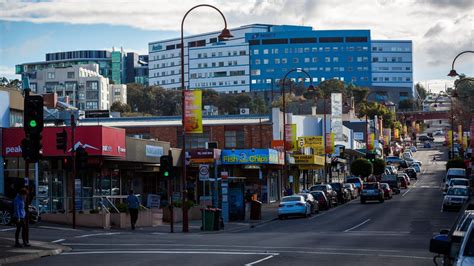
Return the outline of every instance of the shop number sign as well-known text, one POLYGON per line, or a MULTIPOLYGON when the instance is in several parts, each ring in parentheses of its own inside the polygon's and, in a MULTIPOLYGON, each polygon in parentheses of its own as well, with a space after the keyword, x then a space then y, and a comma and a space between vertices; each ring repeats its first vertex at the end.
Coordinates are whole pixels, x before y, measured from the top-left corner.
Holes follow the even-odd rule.
POLYGON ((199 167, 199 180, 202 181, 207 181, 209 178, 209 165, 205 164, 200 164, 199 167))

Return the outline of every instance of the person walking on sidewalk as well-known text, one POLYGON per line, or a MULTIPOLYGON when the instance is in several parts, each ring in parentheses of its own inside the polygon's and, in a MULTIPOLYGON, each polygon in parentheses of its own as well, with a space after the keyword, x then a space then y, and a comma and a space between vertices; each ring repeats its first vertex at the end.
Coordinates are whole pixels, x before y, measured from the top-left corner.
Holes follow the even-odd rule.
POLYGON ((140 205, 140 202, 137 196, 135 195, 134 194, 133 190, 130 190, 127 199, 128 208, 131 220, 131 226, 132 230, 135 230, 135 225, 137 221, 138 217, 138 213, 140 205))
POLYGON ((27 198, 28 192, 26 188, 22 188, 17 195, 13 202, 13 220, 16 225, 15 238, 15 247, 26 247, 30 246, 26 238, 27 231, 26 224, 26 220, 25 203, 27 198), (19 244, 19 239, 20 231, 22 235, 23 245, 19 244))

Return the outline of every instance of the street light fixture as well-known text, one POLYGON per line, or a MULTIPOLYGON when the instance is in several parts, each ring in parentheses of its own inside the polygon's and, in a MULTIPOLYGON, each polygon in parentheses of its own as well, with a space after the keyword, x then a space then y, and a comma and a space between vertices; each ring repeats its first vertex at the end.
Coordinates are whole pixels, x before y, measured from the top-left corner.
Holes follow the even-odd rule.
POLYGON ((464 51, 458 54, 454 59, 452 63, 452 68, 448 74, 448 76, 453 77, 453 78, 457 76, 459 76, 459 75, 454 68, 455 60, 456 62, 457 58, 463 54, 468 53, 474 53, 474 51, 467 50, 465 51, 464 51))
POLYGON ((187 11, 182 20, 181 25, 181 39, 180 46, 181 54, 180 52, 181 66, 181 80, 182 102, 182 152, 183 150, 182 159, 182 194, 183 228, 183 232, 187 232, 189 231, 187 206, 186 202, 187 198, 187 194, 186 173, 186 142, 185 119, 185 94, 186 86, 185 88, 184 69, 184 22, 188 14, 193 10, 199 7, 209 7, 219 12, 223 19, 224 23, 224 28, 221 32, 218 37, 219 41, 223 41, 233 37, 233 36, 227 28, 227 23, 225 17, 221 11, 216 7, 212 5, 206 4, 201 4, 193 7, 187 11))
MULTIPOLYGON (((312 78, 309 74, 309 73, 304 70, 300 68, 293 68, 286 73, 283 79, 282 88, 281 92, 282 92, 283 117, 283 139, 284 159, 284 163, 283 168, 284 166, 283 176, 284 180, 288 180, 286 162, 286 152, 287 148, 286 137, 286 113, 285 86, 286 80, 289 74, 293 72, 301 72, 305 74, 310 80, 310 85, 308 86, 308 90, 310 89, 314 91, 315 89, 313 85, 312 84, 312 78)), ((291 92, 291 87, 290 90, 291 92)))

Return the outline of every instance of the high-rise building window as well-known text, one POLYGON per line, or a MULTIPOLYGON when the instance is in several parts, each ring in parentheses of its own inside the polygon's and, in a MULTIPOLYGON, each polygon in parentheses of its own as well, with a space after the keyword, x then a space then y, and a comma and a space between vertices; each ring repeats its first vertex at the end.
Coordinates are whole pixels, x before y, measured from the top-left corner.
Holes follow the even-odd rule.
POLYGON ((281 61, 282 64, 286 64, 287 62, 287 58, 282 58, 281 61))
POLYGON ((331 58, 329 57, 325 57, 325 61, 326 63, 331 62, 331 58))
POLYGON ((255 59, 255 64, 258 65, 260 64, 260 59, 255 59))
POLYGON ((268 59, 264 59, 263 62, 263 64, 268 64, 269 62, 269 60, 268 59))
POLYGON ((275 64, 280 64, 280 59, 279 58, 275 58, 274 61, 275 64))
POLYGON ((47 76, 48 74, 48 79, 54 79, 55 77, 55 73, 53 72, 48 72, 47 76))
POLYGON ((258 49, 254 49, 253 52, 254 55, 258 55, 259 54, 259 50, 258 49))
POLYGON ((293 63, 299 63, 299 59, 297 58, 293 58, 293 63))
POLYGON ((268 49, 264 49, 263 52, 263 54, 268 54, 269 52, 269 50, 268 49))

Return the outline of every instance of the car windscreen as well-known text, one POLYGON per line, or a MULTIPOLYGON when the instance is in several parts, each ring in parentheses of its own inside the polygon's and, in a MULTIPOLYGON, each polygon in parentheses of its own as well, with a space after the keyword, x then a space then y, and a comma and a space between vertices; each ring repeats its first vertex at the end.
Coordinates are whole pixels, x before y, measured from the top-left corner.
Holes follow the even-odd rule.
POLYGON ((324 194, 320 192, 315 192, 311 193, 313 197, 319 200, 320 199, 324 199, 324 194))
POLYGON ((288 202, 297 201, 301 201, 301 197, 297 196, 293 196, 295 197, 286 197, 282 198, 282 202, 288 202))
POLYGON ((473 216, 472 215, 468 215, 463 222, 463 224, 461 228, 460 227, 460 231, 465 231, 463 232, 467 231, 468 228, 473 218, 473 216))
POLYGON ((468 192, 467 189, 461 188, 451 188, 447 191, 447 195, 460 196, 468 196, 468 192))
POLYGON ((331 185, 333 189, 338 190, 342 189, 341 188, 341 184, 337 183, 333 183, 329 184, 331 185))
POLYGON ((364 185, 364 189, 372 190, 373 189, 378 189, 378 187, 376 183, 369 183, 364 185))
POLYGON ((465 178, 465 176, 463 175, 453 175, 451 174, 447 176, 447 179, 450 180, 454 178, 465 178))
POLYGON ((327 189, 326 186, 322 185, 316 185, 318 186, 314 186, 309 189, 312 191, 318 190, 322 191, 325 191, 327 189))
POLYGON ((468 186, 469 184, 470 183, 466 180, 451 180, 451 185, 455 185, 468 186))
POLYGON ((467 257, 473 257, 474 255, 474 231, 471 231, 471 232, 466 240, 467 241, 465 246, 464 253, 463 255, 467 257))

